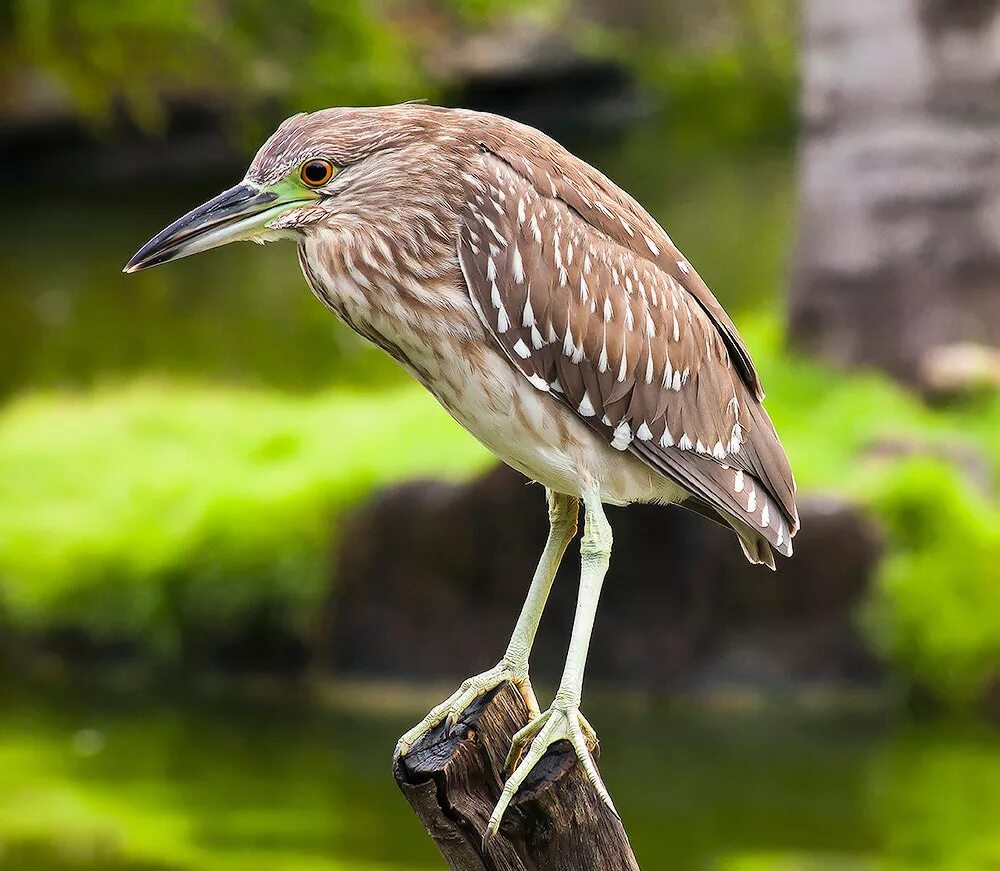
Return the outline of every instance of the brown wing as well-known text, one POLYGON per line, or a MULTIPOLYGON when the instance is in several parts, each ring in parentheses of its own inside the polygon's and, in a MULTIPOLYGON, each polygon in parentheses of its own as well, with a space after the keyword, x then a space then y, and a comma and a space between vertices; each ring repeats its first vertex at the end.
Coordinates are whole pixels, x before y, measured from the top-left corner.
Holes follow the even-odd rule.
POLYGON ((735 366, 754 397, 763 401, 764 391, 749 353, 735 325, 704 282, 661 227, 638 202, 596 169, 568 152, 555 141, 532 128, 492 116, 481 115, 479 134, 482 147, 517 171, 543 196, 561 200, 585 221, 609 239, 655 263, 665 272, 681 282, 694 301, 702 308, 723 339, 735 366))
POLYGON ((481 318, 513 364, 539 389, 553 393, 618 449, 632 452, 735 525, 743 540, 761 534, 783 553, 791 553, 790 540, 797 526, 791 471, 759 399, 759 382, 734 327, 710 294, 711 307, 689 290, 694 270, 677 254, 670 270, 658 262, 669 242, 640 227, 639 220, 582 180, 575 184, 564 174, 559 183, 530 159, 506 160, 486 151, 475 171, 465 174, 469 194, 460 234, 459 257, 472 299, 481 318), (646 250, 626 245, 583 218, 581 208, 597 212, 646 250))

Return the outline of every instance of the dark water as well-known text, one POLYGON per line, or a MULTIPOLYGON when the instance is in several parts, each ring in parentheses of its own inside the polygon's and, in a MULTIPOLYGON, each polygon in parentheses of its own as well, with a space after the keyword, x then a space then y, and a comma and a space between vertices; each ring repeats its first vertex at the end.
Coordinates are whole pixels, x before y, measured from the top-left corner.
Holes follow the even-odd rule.
MULTIPOLYGON (((238 245, 133 276, 120 275, 121 266, 141 243, 179 214, 237 180, 235 175, 185 189, 150 188, 25 192, 17 210, 4 210, 0 223, 0 398, 37 387, 75 387, 151 374, 308 390, 339 380, 376 384, 399 377, 396 367, 339 326, 305 288, 291 244, 238 245)), ((663 150, 663 133, 652 124, 613 144, 573 145, 646 204, 712 284, 720 298, 735 311, 771 303, 782 285, 792 217, 792 152, 686 159, 663 150)))
MULTIPOLYGON (((406 717, 336 713, 292 701, 193 704, 21 687, 0 695, 0 868, 39 871, 119 869, 130 871, 272 871, 321 871, 438 868, 441 862, 391 781, 388 761, 395 738, 407 724, 406 717)), ((871 712, 852 714, 783 709, 686 712, 653 706, 621 709, 606 699, 587 708, 602 736, 602 766, 644 869, 743 871, 829 871, 835 869, 994 869, 1000 867, 1000 735, 986 727, 935 724, 905 725, 871 712)))

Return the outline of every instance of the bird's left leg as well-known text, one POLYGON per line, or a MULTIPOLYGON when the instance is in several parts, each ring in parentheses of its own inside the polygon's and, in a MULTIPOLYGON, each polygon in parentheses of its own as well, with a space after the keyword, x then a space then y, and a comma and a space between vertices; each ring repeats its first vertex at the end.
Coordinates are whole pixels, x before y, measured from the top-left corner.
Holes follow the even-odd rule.
POLYGON ((586 516, 581 548, 581 582, 569 649, 559 688, 549 709, 527 725, 514 736, 506 768, 510 771, 526 745, 527 751, 506 782, 488 825, 486 840, 496 834, 507 807, 525 779, 550 746, 560 740, 567 740, 571 743, 588 778, 607 805, 617 814, 609 794, 595 766, 591 752, 597 743, 596 735, 579 710, 584 672, 590 640, 603 581, 609 565, 612 541, 612 533, 596 488, 588 488, 583 497, 586 516))
POLYGON ((428 731, 447 719, 453 722, 476 698, 509 680, 517 687, 525 701, 532 719, 538 716, 539 709, 528 675, 529 656, 541 617, 556 573, 566 549, 576 533, 579 509, 579 499, 547 490, 549 510, 549 535, 506 651, 497 665, 485 672, 465 680, 453 695, 430 711, 424 719, 401 737, 397 745, 396 754, 402 756, 428 731))

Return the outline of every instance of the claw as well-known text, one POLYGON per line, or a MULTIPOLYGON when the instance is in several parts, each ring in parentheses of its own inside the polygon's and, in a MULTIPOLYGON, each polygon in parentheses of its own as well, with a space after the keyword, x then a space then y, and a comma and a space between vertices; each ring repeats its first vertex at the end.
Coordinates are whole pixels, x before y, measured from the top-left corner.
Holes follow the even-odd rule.
POLYGON ((578 714, 581 725, 589 743, 595 748, 599 746, 600 742, 596 732, 592 726, 583 714, 580 711, 578 714))
POLYGON ((538 704, 525 670, 503 661, 490 670, 465 680, 454 694, 431 710, 423 719, 400 738, 396 746, 395 755, 401 758, 429 731, 443 723, 450 729, 455 726, 462 714, 476 699, 507 681, 512 682, 522 695, 530 715, 537 716, 538 704))
POLYGON ((593 729, 576 707, 551 708, 519 731, 513 738, 511 750, 507 759, 508 770, 529 740, 530 746, 505 783, 499 799, 489 821, 483 843, 485 847, 498 831, 504 815, 514 797, 528 775, 550 746, 560 740, 570 741, 587 777, 603 801, 617 817, 618 813, 595 765, 592 754, 592 746, 596 746, 597 740, 593 729))

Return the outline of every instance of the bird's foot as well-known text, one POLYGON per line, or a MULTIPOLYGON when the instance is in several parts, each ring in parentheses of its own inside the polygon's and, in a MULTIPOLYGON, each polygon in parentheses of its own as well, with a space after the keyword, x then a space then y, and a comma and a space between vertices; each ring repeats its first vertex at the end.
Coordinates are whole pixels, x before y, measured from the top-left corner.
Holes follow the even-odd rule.
POLYGON ((606 805, 618 816, 616 809, 593 760, 592 751, 598 744, 596 733, 579 710, 577 705, 562 705, 558 701, 514 735, 511 748, 506 761, 505 770, 511 773, 505 783, 501 795, 488 824, 484 842, 488 841, 498 832, 503 816, 514 796, 534 767, 542 758, 550 746, 561 740, 566 740, 571 743, 588 779, 606 805))
POLYGON ((404 756, 423 735, 446 720, 449 727, 457 722, 459 717, 473 701, 509 680, 519 691, 528 709, 530 721, 538 718, 540 709, 527 673, 527 665, 519 666, 502 659, 496 666, 478 675, 466 679, 454 694, 431 710, 422 720, 402 736, 396 746, 396 756, 404 756))

